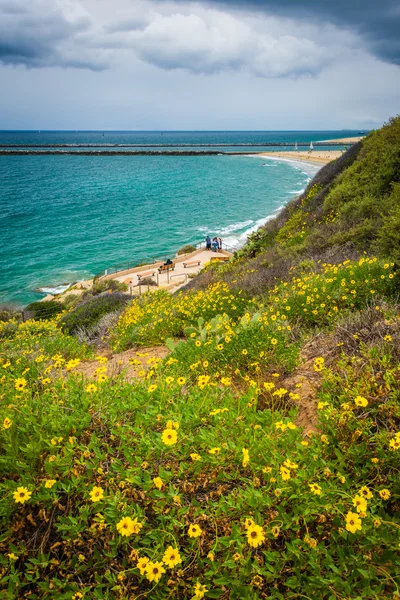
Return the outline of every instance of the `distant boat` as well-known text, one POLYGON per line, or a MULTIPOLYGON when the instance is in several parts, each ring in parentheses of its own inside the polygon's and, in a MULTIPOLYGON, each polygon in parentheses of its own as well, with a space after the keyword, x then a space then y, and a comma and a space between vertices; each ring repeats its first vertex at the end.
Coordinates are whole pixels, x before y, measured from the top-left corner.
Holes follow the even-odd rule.
POLYGON ((312 151, 314 149, 313 144, 311 141, 310 146, 310 151, 312 151))

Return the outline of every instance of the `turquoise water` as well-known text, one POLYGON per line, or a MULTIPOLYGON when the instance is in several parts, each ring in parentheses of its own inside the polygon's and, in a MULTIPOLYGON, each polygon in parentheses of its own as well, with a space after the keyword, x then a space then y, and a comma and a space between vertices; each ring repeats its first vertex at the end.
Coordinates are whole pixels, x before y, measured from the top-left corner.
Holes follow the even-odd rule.
MULTIPOLYGON (((245 241, 248 232, 256 228, 283 206, 289 199, 304 189, 316 169, 308 165, 294 164, 251 157, 207 156, 186 157, 164 156, 106 156, 0 156, 0 235, 2 242, 0 252, 0 302, 12 302, 22 305, 45 296, 40 288, 57 289, 59 285, 90 277, 112 265, 170 254, 187 244, 201 241, 207 233, 220 235, 227 244, 236 247, 245 241)), ((0 134, 0 143, 13 143, 12 135, 0 134)), ((247 140, 254 143, 254 137, 247 135, 247 140)), ((325 140, 333 132, 324 132, 325 140)), ((337 138, 347 132, 335 132, 337 138)))

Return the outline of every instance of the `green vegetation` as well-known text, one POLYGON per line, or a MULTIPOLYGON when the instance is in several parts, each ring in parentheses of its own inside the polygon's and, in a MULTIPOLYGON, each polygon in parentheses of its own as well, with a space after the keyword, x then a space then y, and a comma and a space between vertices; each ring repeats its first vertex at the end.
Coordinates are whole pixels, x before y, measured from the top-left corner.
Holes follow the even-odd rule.
POLYGON ((398 256, 398 188, 395 168, 400 138, 397 119, 326 170, 277 219, 252 236, 251 242, 227 265, 209 268, 175 296, 159 290, 132 300, 114 291, 84 297, 81 304, 52 320, 0 322, 0 376, 2 384, 0 462, 2 476, 0 482, 0 565, 4 598, 117 599, 211 598, 232 599, 392 600, 400 597, 399 535, 400 377, 400 322, 398 256), (82 330, 106 332, 109 326, 108 342, 114 352, 124 351, 110 360, 102 353, 94 359, 90 348, 76 339, 82 330), (127 373, 114 368, 124 355, 130 357, 127 373), (381 198, 379 218, 370 197, 381 198))
POLYGON ((64 331, 70 334, 74 334, 81 330, 89 330, 99 323, 100 319, 107 314, 119 311, 129 300, 127 296, 121 293, 112 293, 107 292, 93 296, 89 296, 79 304, 71 311, 66 314, 60 321, 60 325, 64 331))
POLYGON ((186 245, 179 250, 177 254, 180 255, 184 254, 188 254, 196 251, 196 247, 191 245, 186 245))
POLYGON ((55 300, 45 301, 35 302, 30 304, 26 307, 25 311, 29 317, 35 320, 42 320, 51 319, 58 315, 63 311, 65 307, 62 303, 55 300))

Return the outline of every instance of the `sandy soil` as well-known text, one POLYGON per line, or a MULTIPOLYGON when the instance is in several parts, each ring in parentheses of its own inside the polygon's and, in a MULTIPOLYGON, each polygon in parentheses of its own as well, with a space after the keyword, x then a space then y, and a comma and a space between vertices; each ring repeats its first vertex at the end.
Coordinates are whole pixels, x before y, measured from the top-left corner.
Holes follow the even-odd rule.
POLYGON ((280 152, 264 152, 260 154, 260 156, 291 161, 296 161, 303 162, 320 166, 324 165, 340 157, 344 153, 339 150, 330 151, 326 150, 312 150, 314 151, 280 152))
POLYGON ((342 138, 331 140, 323 140, 326 142, 341 142, 345 144, 348 143, 355 143, 359 141, 365 137, 366 136, 358 136, 354 137, 342 138))

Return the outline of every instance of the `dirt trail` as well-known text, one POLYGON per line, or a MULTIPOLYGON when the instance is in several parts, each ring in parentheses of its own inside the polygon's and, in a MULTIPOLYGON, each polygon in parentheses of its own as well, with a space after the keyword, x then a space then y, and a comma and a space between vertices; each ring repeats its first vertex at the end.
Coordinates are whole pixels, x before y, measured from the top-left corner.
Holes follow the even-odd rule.
POLYGON ((336 341, 333 335, 319 334, 307 343, 302 349, 300 354, 301 364, 295 371, 295 372, 283 381, 282 385, 291 392, 300 394, 300 398, 297 402, 299 407, 299 413, 295 423, 303 429, 305 435, 314 433, 318 429, 317 394, 321 386, 322 380, 322 373, 314 371, 314 362, 316 357, 323 357, 327 366, 330 363, 337 352, 336 341))
MULTIPOLYGON (((107 352, 101 352, 100 355, 104 356, 108 359, 104 366, 108 367, 106 373, 109 377, 113 377, 125 370, 125 376, 127 381, 131 381, 138 378, 138 373, 143 370, 149 370, 157 359, 164 359, 170 352, 165 346, 157 346, 155 347, 130 349, 113 355, 111 351, 107 352)), ((76 372, 82 373, 85 377, 90 378, 96 377, 96 370, 103 365, 97 360, 83 362, 76 368, 76 372)))

